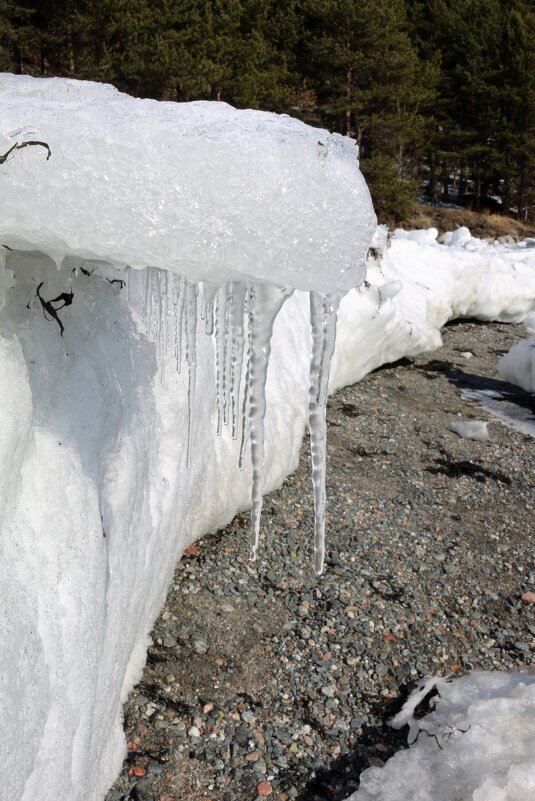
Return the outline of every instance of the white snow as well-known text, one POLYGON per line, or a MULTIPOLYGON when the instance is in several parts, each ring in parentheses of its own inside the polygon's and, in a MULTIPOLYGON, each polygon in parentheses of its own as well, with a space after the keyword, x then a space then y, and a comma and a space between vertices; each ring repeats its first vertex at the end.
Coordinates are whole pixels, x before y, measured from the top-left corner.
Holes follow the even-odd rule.
POLYGON ((499 362, 499 372, 501 377, 506 380, 521 387, 528 392, 535 393, 535 336, 526 340, 519 342, 512 346, 508 353, 503 356, 499 362))
POLYGON ((511 672, 474 671, 468 675, 450 682, 443 678, 431 678, 422 681, 401 712, 391 723, 397 729, 409 724, 409 749, 400 751, 386 763, 384 768, 370 768, 362 774, 359 790, 346 801, 470 801, 535 801, 535 676, 511 672), (435 709, 419 721, 413 718, 414 707, 434 688, 438 691, 435 709))
POLYGON ((470 420, 468 421, 457 421, 451 424, 451 430, 459 435, 460 437, 485 442, 489 440, 488 423, 487 421, 470 420))
MULTIPOLYGON (((261 494, 278 486, 295 466, 308 416, 315 436, 314 495, 319 513, 324 505, 324 405, 336 307, 343 292, 363 278, 360 264, 371 239, 374 217, 351 143, 287 118, 256 112, 238 112, 223 104, 180 105, 129 99, 109 87, 78 82, 1 76, 0 155, 15 142, 37 138, 51 145, 51 158, 38 146, 15 151, 0 169, 0 281, 6 299, 0 315, 0 547, 4 577, 0 585, 0 677, 2 801, 100 801, 120 768, 125 749, 120 704, 141 673, 151 629, 179 554, 197 537, 228 522, 240 510, 254 503, 252 547, 256 550, 261 494), (45 304, 72 291, 72 303, 57 311, 65 334, 36 297, 37 287, 45 304), (241 443, 253 439, 253 459, 241 443), (242 406, 246 386, 251 402, 242 406)), ((388 248, 384 228, 376 241, 382 258, 370 258, 367 281, 341 298, 329 391, 355 381, 383 363, 440 346, 440 326, 457 316, 519 321, 535 308, 535 248, 437 245, 435 232, 396 234, 388 248)), ((321 561, 321 513, 316 520, 316 567, 321 561)))

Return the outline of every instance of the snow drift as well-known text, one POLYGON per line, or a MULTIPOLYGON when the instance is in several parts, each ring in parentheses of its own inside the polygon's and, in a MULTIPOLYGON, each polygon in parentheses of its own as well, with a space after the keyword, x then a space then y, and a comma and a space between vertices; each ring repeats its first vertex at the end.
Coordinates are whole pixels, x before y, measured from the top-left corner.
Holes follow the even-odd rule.
MULTIPOLYGON (((337 304, 342 293, 363 279, 362 262, 375 220, 351 143, 284 117, 232 109, 222 104, 167 104, 129 99, 109 87, 70 81, 1 77, 0 154, 17 142, 39 139, 48 143, 53 156, 34 146, 14 152, 0 168, 1 287, 6 297, 0 316, 0 547, 4 570, 0 588, 1 671, 0 798, 12 801, 100 801, 118 772, 125 751, 120 705, 143 667, 150 629, 161 605, 177 557, 196 537, 225 523, 251 504, 251 480, 256 476, 256 493, 276 488, 296 465, 307 416, 315 424, 317 505, 324 503, 318 466, 325 448, 322 420, 337 304), (258 445, 252 459, 241 447, 242 434, 258 445), (244 394, 250 407, 243 416, 244 394)), ((378 365, 440 345, 439 326, 457 314, 516 321, 535 308, 535 269, 527 251, 466 243, 440 247, 432 234, 396 235, 388 250, 381 230, 383 255, 369 261, 368 284, 351 290, 339 304, 337 345, 330 377, 330 390, 355 381, 378 365)))

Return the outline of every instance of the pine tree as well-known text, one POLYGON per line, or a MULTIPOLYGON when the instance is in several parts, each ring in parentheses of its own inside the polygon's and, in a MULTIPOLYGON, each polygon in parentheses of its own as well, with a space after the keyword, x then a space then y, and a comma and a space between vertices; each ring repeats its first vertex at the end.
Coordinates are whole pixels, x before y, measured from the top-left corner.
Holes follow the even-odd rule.
POLYGON ((363 161, 362 166, 370 181, 373 194, 376 187, 376 199, 390 215, 396 207, 401 215, 414 189, 411 182, 418 153, 425 144, 430 122, 425 110, 429 108, 434 95, 436 68, 432 62, 422 63, 408 35, 406 14, 403 0, 309 0, 306 7, 309 21, 308 56, 310 79, 316 90, 321 114, 327 125, 357 140, 363 161))

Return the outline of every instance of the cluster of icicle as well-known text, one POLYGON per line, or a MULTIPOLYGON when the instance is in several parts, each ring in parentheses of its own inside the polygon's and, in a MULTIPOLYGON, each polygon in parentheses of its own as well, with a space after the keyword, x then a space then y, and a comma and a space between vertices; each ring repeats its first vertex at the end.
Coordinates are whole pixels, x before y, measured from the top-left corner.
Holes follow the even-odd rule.
MULTIPOLYGON (((196 337, 199 317, 206 334, 215 338, 215 363, 217 418, 217 434, 221 433, 223 425, 230 426, 232 437, 240 440, 239 469, 243 467, 246 446, 250 446, 252 470, 250 544, 252 561, 257 558, 264 483, 264 421, 266 410, 266 382, 273 325, 278 312, 294 290, 265 283, 229 282, 223 285, 192 283, 175 273, 150 268, 138 271, 127 270, 129 299, 141 302, 148 336, 156 342, 162 371, 168 347, 173 343, 177 372, 181 371, 184 355, 188 373, 188 412, 187 463, 190 463, 194 416, 196 373, 196 337)), ((310 292, 310 311, 312 343, 309 397, 309 423, 315 520, 314 551, 315 572, 321 575, 324 565, 325 544, 326 408, 330 365, 335 343, 337 311, 340 298, 310 292)))

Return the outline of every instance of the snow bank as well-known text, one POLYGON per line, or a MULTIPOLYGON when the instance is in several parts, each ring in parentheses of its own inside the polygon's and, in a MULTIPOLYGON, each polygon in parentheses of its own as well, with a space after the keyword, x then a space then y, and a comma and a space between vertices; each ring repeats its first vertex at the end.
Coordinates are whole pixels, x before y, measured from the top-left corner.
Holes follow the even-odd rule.
MULTIPOLYGON (((4 571, 0 589, 2 653, 0 675, 2 801, 100 801, 119 770, 125 750, 120 704, 141 673, 151 626, 161 606, 176 560, 189 543, 251 505, 251 480, 259 520, 259 491, 276 488, 296 465, 307 416, 314 425, 315 455, 325 450, 323 415, 338 296, 362 277, 361 260, 372 234, 373 214, 351 143, 286 118, 203 103, 181 106, 125 98, 110 87, 67 81, 1 77, 0 154, 16 143, 37 139, 49 143, 53 157, 37 146, 14 151, 0 168, 0 279, 6 302, 0 314, 0 550, 4 571), (243 433, 253 441, 253 458, 240 446, 243 433), (251 400, 247 415, 241 414, 246 383, 251 400)), ((513 319, 535 307, 535 276, 529 250, 441 247, 429 233, 394 237, 390 248, 369 261, 368 282, 344 296, 338 312, 338 335, 329 388, 354 382, 378 365, 440 345, 439 326, 456 314, 513 319)), ((314 472, 317 507, 324 503, 319 457, 314 472)), ((379 252, 387 246, 384 230, 374 240, 379 252)))
POLYGON ((384 768, 370 768, 362 774, 360 788, 347 801, 469 801, 533 801, 535 797, 535 676, 516 673, 475 671, 468 675, 450 682, 444 679, 428 679, 421 682, 418 689, 392 723, 396 729, 408 724, 410 748, 399 752, 389 760, 384 768), (415 720, 412 714, 415 706, 433 687, 439 692, 435 710, 420 720, 415 720))
MULTIPOLYGON (((382 263, 383 270, 390 268, 400 273, 405 280, 399 301, 415 311, 438 329, 451 319, 470 318, 517 323, 523 321, 535 307, 535 255, 533 250, 517 246, 492 245, 473 237, 460 236, 458 245, 454 232, 448 244, 440 245, 435 241, 421 241, 421 232, 406 232, 396 231, 382 263)), ((435 229, 429 229, 434 235, 435 229)))
POLYGON ((371 242, 375 256, 367 260, 367 282, 347 294, 341 304, 338 317, 337 347, 334 355, 330 386, 332 391, 355 381, 382 364, 439 347, 441 343, 440 329, 450 320, 465 318, 521 323, 535 307, 535 249, 525 249, 520 242, 517 246, 492 245, 466 234, 464 228, 461 236, 452 235, 445 246, 436 241, 437 232, 434 228, 421 231, 396 231, 388 242, 386 226, 379 226, 371 242))

